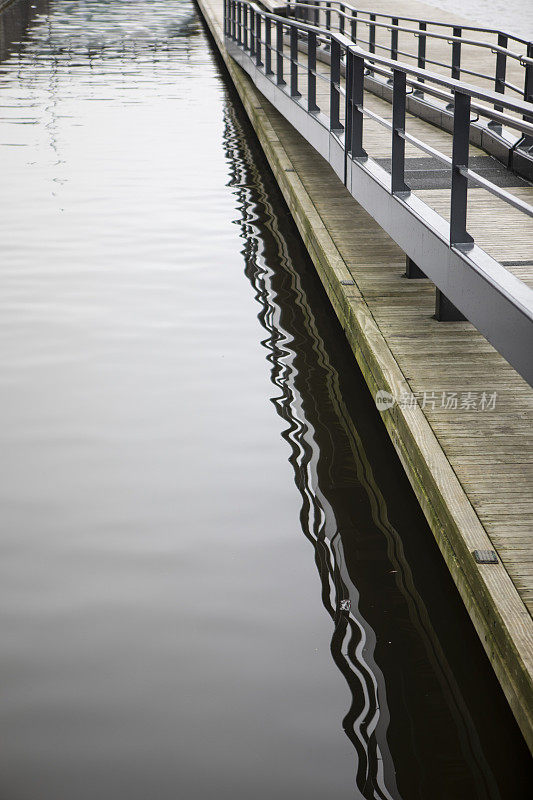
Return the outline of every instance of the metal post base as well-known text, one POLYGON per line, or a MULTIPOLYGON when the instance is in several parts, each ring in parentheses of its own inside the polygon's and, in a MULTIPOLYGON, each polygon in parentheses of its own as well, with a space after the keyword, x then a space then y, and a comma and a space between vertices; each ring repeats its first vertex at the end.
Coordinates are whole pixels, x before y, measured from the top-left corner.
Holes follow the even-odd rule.
POLYGON ((405 277, 411 279, 424 279, 427 277, 423 271, 418 267, 419 266, 406 255, 406 266, 405 277))
POLYGON ((436 289, 436 298, 434 318, 439 321, 464 321, 467 319, 448 298, 438 289, 436 289))

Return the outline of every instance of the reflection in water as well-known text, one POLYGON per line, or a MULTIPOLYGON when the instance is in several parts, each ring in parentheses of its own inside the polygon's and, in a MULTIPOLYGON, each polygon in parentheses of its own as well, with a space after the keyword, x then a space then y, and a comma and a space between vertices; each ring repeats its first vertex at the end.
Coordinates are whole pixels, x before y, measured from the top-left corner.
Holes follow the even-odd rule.
MULTIPOLYGON (((356 752, 356 784, 360 798, 447 797, 490 798, 515 796, 508 783, 499 786, 483 750, 472 716, 431 622, 425 603, 417 590, 400 535, 388 519, 387 504, 373 473, 360 435, 343 397, 339 375, 330 357, 301 275, 291 259, 279 212, 275 213, 271 196, 277 189, 265 186, 266 166, 259 170, 257 153, 250 150, 251 129, 246 136, 233 107, 228 104, 224 140, 231 178, 229 183, 238 199, 246 272, 261 308, 258 316, 268 335, 263 342, 271 368, 271 380, 280 392, 272 399, 277 411, 288 426, 282 435, 290 445, 295 482, 303 500, 300 517, 303 532, 313 545, 322 588, 322 601, 334 624, 331 646, 332 657, 351 690, 351 703, 342 725, 356 752), (403 673, 401 696, 394 696, 397 687, 391 674, 385 677, 376 660, 376 632, 362 612, 356 577, 352 580, 344 550, 365 538, 370 530, 382 537, 381 548, 395 578, 396 603, 401 603, 416 640, 405 660, 394 663, 395 673, 403 673), (403 714, 406 725, 413 712, 411 704, 424 706, 423 686, 439 705, 439 724, 449 730, 433 730, 434 739, 429 740, 423 727, 411 729, 402 763, 395 762, 394 744, 389 730, 391 713, 403 714), (446 764, 446 770, 435 776, 435 757, 446 764), (397 776, 407 789, 405 796, 397 787, 397 776), (441 741, 441 750, 436 752, 436 741, 441 741)), ((388 588, 376 581, 373 590, 378 594, 388 588)), ((397 620, 406 629, 406 620, 396 608, 397 620)), ((515 790, 520 791, 520 776, 515 790)))
MULTIPOLYGON (((14 47, 24 46, 24 36, 28 28, 36 18, 42 15, 47 14, 49 10, 50 0, 33 0, 33 2, 22 2, 19 0, 15 0, 0 13, 0 63, 11 52, 14 47)), ((1 7, 5 3, 0 3, 1 7)))
POLYGON ((0 380, 3 526, 0 537, 0 704, 2 708, 1 800, 176 800, 394 798, 433 800, 523 797, 524 749, 507 710, 307 256, 243 117, 234 108, 191 3, 162 0, 57 0, 47 3, 18 1, 11 7, 7 51, 0 70, 0 171, 10 194, 2 209, 0 380), (311 563, 310 541, 320 581, 311 563))

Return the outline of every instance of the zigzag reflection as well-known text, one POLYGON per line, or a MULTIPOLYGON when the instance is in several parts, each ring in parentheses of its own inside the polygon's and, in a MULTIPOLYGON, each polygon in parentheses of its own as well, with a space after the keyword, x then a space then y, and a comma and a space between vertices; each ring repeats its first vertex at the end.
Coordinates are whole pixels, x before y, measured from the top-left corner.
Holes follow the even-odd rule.
MULTIPOLYGON (((398 533, 388 521, 386 503, 375 482, 359 436, 343 400, 337 372, 331 364, 314 315, 305 298, 300 279, 291 262, 284 237, 278 229, 277 218, 233 107, 228 101, 224 129, 224 146, 240 218, 235 221, 241 228, 246 273, 260 307, 258 317, 267 334, 263 342, 271 368, 271 378, 279 393, 271 401, 287 426, 282 435, 291 447, 290 461, 302 500, 300 517, 303 533, 313 543, 323 602, 335 625, 331 641, 331 655, 351 690, 351 703, 342 725, 356 752, 356 797, 377 800, 399 797, 394 760, 387 739, 390 717, 384 676, 375 659, 376 634, 359 609, 359 592, 348 574, 343 549, 342 524, 328 498, 329 488, 348 483, 364 487, 373 523, 387 541, 387 554, 397 574, 397 585, 407 605, 412 626, 416 629, 458 731, 462 753, 469 770, 473 796, 496 798, 500 795, 481 748, 470 714, 430 623, 425 605, 416 589, 398 533), (316 392, 319 384, 328 402, 327 420, 316 392)), ((432 777, 414 741, 410 758, 420 774, 420 785, 430 785, 432 777)))
MULTIPOLYGON (((312 394, 304 399, 298 385, 309 374, 319 368, 330 383, 334 378, 320 337, 314 332, 310 354, 308 331, 302 332, 302 319, 312 331, 313 319, 303 297, 298 277, 291 269, 285 241, 276 230, 274 213, 257 174, 250 186, 249 172, 254 170, 253 164, 242 159, 243 146, 237 122, 229 110, 225 123, 224 141, 231 172, 230 186, 234 187, 238 199, 246 272, 261 308, 258 316, 268 335, 263 341, 271 367, 272 381, 280 393, 272 399, 278 413, 288 425, 283 435, 291 447, 290 461, 294 469, 296 484, 303 500, 300 516, 303 532, 315 547, 315 559, 321 582, 323 603, 335 623, 330 652, 351 689, 351 706, 342 724, 357 752, 357 784, 361 797, 382 799, 397 797, 393 765, 386 741, 388 716, 384 681, 373 659, 374 634, 358 612, 356 587, 348 586, 341 568, 342 550, 333 509, 321 490, 317 473, 320 451, 317 433, 308 413, 303 410, 304 403, 312 402, 312 394), (263 206, 262 224, 267 226, 278 249, 275 261, 291 275, 290 287, 280 291, 274 288, 272 272, 266 263, 260 248, 265 245, 257 234, 258 205, 263 206), (341 610, 342 600, 350 600, 351 610, 341 610), (306 347, 301 347, 303 337, 307 338, 306 347), (314 362, 308 361, 312 352, 314 362), (281 325, 281 306, 284 319, 281 325)), ((317 413, 312 419, 321 419, 317 413)))

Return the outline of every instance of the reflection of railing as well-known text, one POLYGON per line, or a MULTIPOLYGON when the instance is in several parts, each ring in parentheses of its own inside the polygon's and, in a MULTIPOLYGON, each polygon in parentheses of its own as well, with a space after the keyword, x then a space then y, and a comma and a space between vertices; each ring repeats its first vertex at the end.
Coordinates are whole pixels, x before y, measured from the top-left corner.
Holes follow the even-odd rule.
POLYGON ((379 51, 393 60, 398 60, 398 56, 416 61, 418 67, 422 69, 435 66, 449 70, 452 78, 459 80, 464 76, 480 78, 492 84, 496 93, 514 92, 527 101, 533 101, 533 43, 529 41, 504 32, 491 29, 418 19, 362 10, 336 0, 308 0, 304 2, 290 2, 287 6, 287 14, 301 20, 345 35, 355 44, 360 44, 371 53, 379 51), (469 53, 477 56, 488 50, 495 56, 494 61, 481 72, 469 68, 462 63, 462 56, 467 48, 469 53), (441 42, 450 44, 449 56, 445 61, 437 60, 437 54, 431 59, 427 46, 441 42), (519 66, 521 75, 517 85, 507 79, 508 64, 512 60, 519 66), (412 36, 419 40, 415 52, 399 48, 399 34, 407 42, 412 36), (376 39, 376 32, 383 32, 389 39, 385 43, 376 39))
POLYGON ((444 294, 532 384, 533 376, 530 342, 533 331, 533 291, 475 245, 466 227, 469 180, 527 216, 533 216, 533 206, 469 168, 469 133, 471 112, 532 137, 533 105, 392 59, 366 52, 340 33, 268 13, 245 0, 225 0, 225 37, 229 53, 248 71, 261 91, 328 161, 350 191, 444 294), (453 101, 453 149, 450 157, 405 131, 407 90, 425 93, 453 101), (447 165, 451 174, 451 202, 449 223, 411 192, 405 177, 405 142, 447 165), (391 81, 393 97, 392 121, 383 118, 363 105, 366 73, 377 73, 391 81), (363 145, 364 117, 368 117, 391 132, 391 173, 368 157, 363 145), (328 45, 329 61, 317 68, 317 47, 328 45), (327 87, 322 101, 317 86, 327 87))
POLYGON ((397 781, 402 782, 402 770, 417 762, 417 783, 421 786, 432 777, 423 726, 417 726, 409 686, 420 689, 419 676, 434 676, 451 717, 440 716, 441 734, 446 724, 453 726, 451 740, 459 742, 462 755, 481 796, 494 781, 461 687, 413 577, 413 566, 404 553, 405 541, 388 517, 395 516, 394 505, 388 505, 373 472, 360 432, 367 420, 359 414, 357 426, 345 402, 339 368, 323 335, 328 320, 317 318, 311 276, 298 259, 298 250, 291 252, 286 238, 291 228, 274 210, 276 196, 272 196, 247 135, 230 103, 227 111, 223 142, 239 214, 245 270, 260 308, 258 319, 268 335, 262 340, 271 368, 271 380, 276 389, 272 401, 285 426, 282 435, 291 449, 289 459, 301 500, 300 519, 303 533, 314 548, 315 563, 320 577, 322 601, 335 626, 330 647, 332 656, 349 687, 352 699, 341 726, 356 750, 357 785, 361 798, 398 798, 397 781), (376 652, 376 644, 384 640, 387 615, 377 614, 382 625, 374 626, 360 574, 365 572, 364 559, 351 562, 350 550, 367 547, 370 539, 374 566, 382 559, 393 568, 398 594, 394 603, 397 624, 412 625, 408 660, 394 663, 394 668, 376 652), (412 731, 406 754, 398 761, 393 722, 406 712, 411 713, 412 731), (399 678, 403 670, 410 673, 409 679, 399 678))

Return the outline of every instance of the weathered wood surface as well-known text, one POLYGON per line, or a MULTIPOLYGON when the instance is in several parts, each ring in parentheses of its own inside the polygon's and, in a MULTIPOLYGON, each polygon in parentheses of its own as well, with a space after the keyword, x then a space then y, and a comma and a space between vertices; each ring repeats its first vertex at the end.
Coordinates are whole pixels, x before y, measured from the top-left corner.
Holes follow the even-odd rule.
MULTIPOLYGON (((257 91, 246 75, 224 52, 222 33, 222 0, 198 0, 273 170, 372 393, 380 389, 437 398, 433 409, 431 402, 413 407, 395 405, 382 414, 383 420, 516 717, 532 750, 533 602, 533 502, 530 495, 533 482, 533 391, 468 322, 440 323, 433 319, 434 290, 427 280, 406 280, 404 254, 353 199, 329 166, 257 91), (461 396, 473 391, 479 405, 483 393, 497 393, 495 409, 475 410, 461 407, 461 396), (472 556, 473 549, 496 549, 502 561, 496 565, 477 565, 472 556), (458 408, 441 408, 439 397, 455 391, 459 398, 458 408), (353 287, 340 283, 353 278, 353 287)), ((496 233, 501 215, 487 229, 486 238, 496 248, 503 243, 496 233)), ((429 199, 440 208, 442 190, 434 190, 429 199)), ((521 278, 531 279, 533 266, 521 268, 521 278)), ((432 127, 432 136, 448 136, 432 127)))

